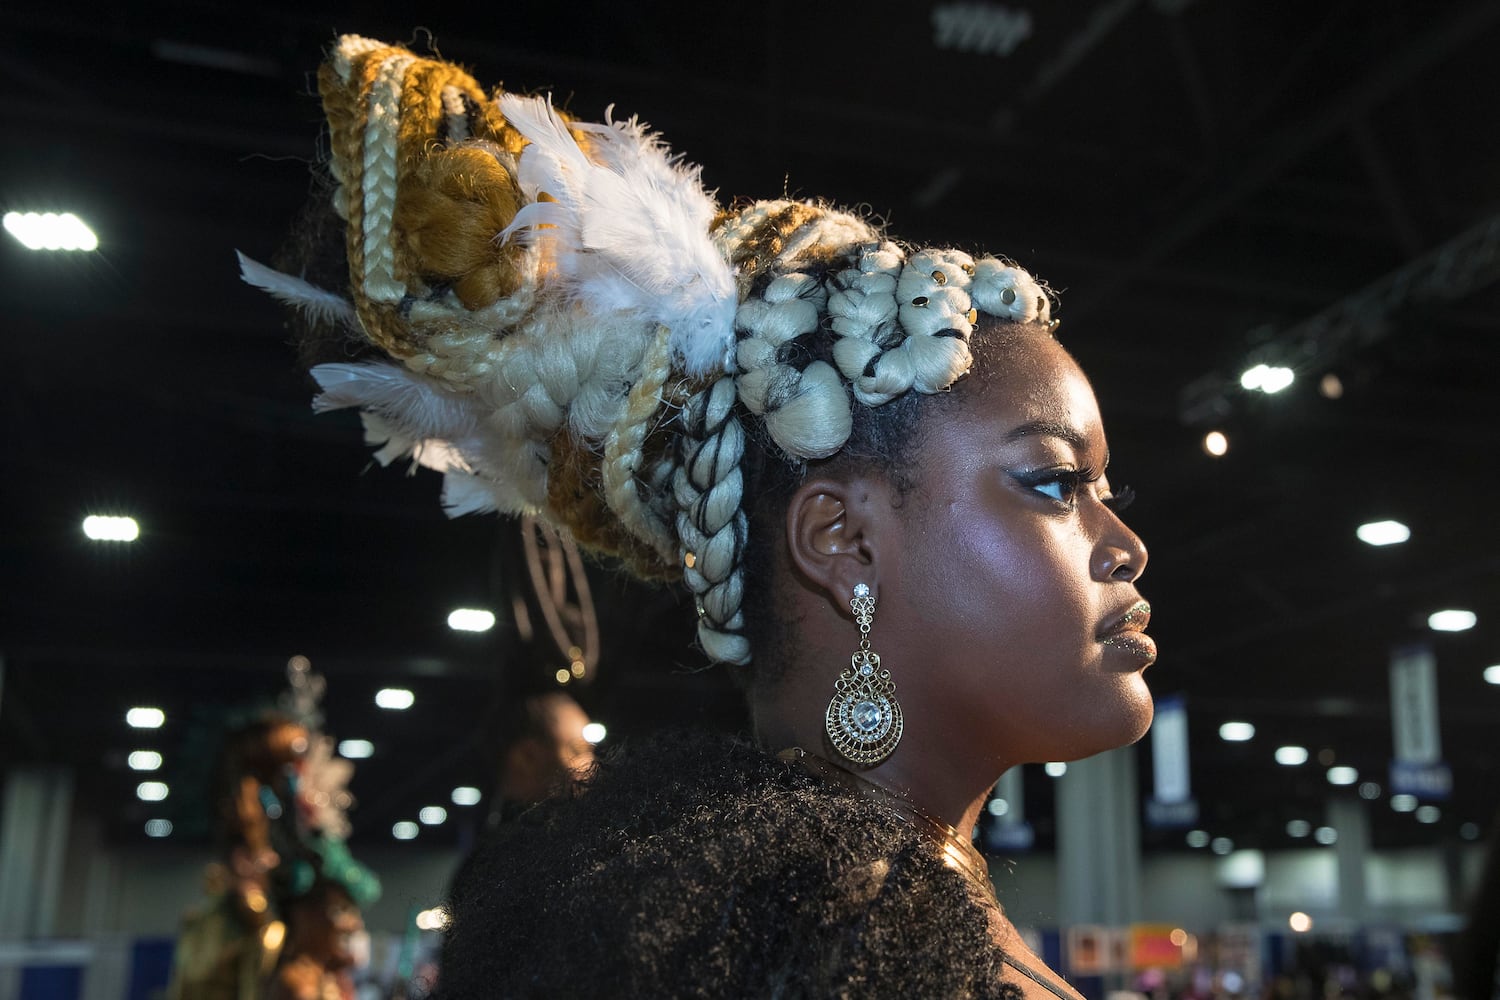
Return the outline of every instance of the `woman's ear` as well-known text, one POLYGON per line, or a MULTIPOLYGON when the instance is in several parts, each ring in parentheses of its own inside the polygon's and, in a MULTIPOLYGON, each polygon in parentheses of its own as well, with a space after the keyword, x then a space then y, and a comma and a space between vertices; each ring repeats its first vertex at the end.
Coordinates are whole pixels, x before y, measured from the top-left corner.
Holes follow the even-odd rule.
POLYGON ((856 583, 864 582, 877 589, 878 556, 882 537, 893 510, 885 483, 860 478, 852 481, 818 479, 805 482, 792 496, 786 514, 786 540, 788 557, 795 570, 810 584, 828 595, 834 606, 844 611, 856 583))

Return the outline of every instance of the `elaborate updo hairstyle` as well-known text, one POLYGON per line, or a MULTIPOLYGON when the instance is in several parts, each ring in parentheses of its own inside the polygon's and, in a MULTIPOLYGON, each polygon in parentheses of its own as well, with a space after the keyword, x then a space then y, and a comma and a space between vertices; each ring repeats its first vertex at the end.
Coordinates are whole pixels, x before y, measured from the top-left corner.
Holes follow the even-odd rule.
POLYGON ((357 407, 382 463, 406 455, 445 474, 443 504, 450 515, 484 511, 534 514, 569 532, 581 545, 617 557, 642 578, 684 579, 699 607, 699 642, 713 661, 749 663, 746 623, 747 498, 761 495, 745 473, 786 484, 870 434, 868 415, 911 393, 941 393, 971 369, 970 343, 981 314, 1009 323, 1051 325, 1049 292, 1022 269, 997 258, 899 246, 864 218, 824 205, 777 199, 722 210, 701 187, 698 169, 681 162, 635 119, 594 124, 571 121, 540 98, 485 92, 459 67, 357 36, 344 36, 319 74, 330 134, 334 209, 346 224, 349 299, 242 258, 244 277, 324 323, 342 327, 380 349, 382 360, 317 365, 318 410, 357 407))

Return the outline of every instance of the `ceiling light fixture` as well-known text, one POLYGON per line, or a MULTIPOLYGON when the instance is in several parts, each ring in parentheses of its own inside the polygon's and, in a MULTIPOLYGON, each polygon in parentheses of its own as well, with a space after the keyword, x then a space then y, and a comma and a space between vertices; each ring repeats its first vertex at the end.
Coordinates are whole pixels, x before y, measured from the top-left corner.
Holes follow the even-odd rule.
POLYGON ((1313 835, 1317 842, 1326 846, 1334 844, 1337 840, 1337 832, 1334 828, 1327 826, 1317 827, 1313 835))
POLYGON ((461 786, 453 789, 451 795, 451 800, 455 805, 464 806, 470 806, 478 804, 481 800, 481 792, 477 787, 469 786, 461 786))
POLYGON ((1423 805, 1415 810, 1414 816, 1417 821, 1426 824, 1432 824, 1438 822, 1441 817, 1441 811, 1437 806, 1431 805, 1423 805))
POLYGON ((402 840, 412 840, 419 834, 419 827, 417 823, 410 821, 399 821, 392 826, 392 835, 395 839, 402 840))
POLYGON ((442 806, 426 806, 420 810, 418 818, 421 823, 425 825, 439 825, 445 822, 447 818, 447 811, 442 806))
POLYGON ((4 214, 3 225, 10 234, 29 249, 36 251, 92 251, 98 248, 98 237, 82 220, 72 213, 44 213, 11 211, 4 214))
POLYGON ((163 758, 159 752, 148 750, 137 750, 130 753, 127 760, 129 768, 138 771, 154 771, 161 767, 163 758))
POLYGON ((1214 457, 1221 457, 1226 454, 1229 446, 1228 438, 1223 432, 1216 430, 1207 433, 1203 438, 1202 447, 1207 454, 1214 457))
POLYGON ((375 702, 378 707, 389 710, 402 711, 410 708, 414 703, 414 695, 410 690, 399 688, 383 688, 376 693, 375 702))
POLYGON ((1393 795, 1390 800, 1390 805, 1393 811, 1400 812, 1412 812, 1418 807, 1418 800, 1414 795, 1402 793, 1393 795))
POLYGON ((1478 618, 1474 612, 1463 609, 1445 609, 1432 613, 1428 618, 1428 625, 1433 631, 1452 632, 1467 631, 1475 626, 1478 618))
POLYGON ((1328 769, 1326 776, 1329 783, 1338 786, 1344 786, 1353 785, 1359 778, 1358 772, 1354 767, 1346 766, 1336 766, 1328 769))
POLYGON ((1299 839, 1307 836, 1311 833, 1312 829, 1311 825, 1308 821, 1300 819, 1295 819, 1288 822, 1285 829, 1288 836, 1299 839))
POLYGON ((597 744, 603 741, 607 734, 607 729, 602 723, 596 722, 590 722, 582 727, 581 734, 585 740, 591 744, 597 744))
POLYGON ((1500 663, 1486 667, 1483 673, 1483 679, 1488 683, 1494 685, 1500 685, 1500 663))
POLYGON ((83 533, 91 540, 105 542, 131 542, 137 540, 140 534, 138 522, 134 518, 126 516, 91 515, 84 518, 82 525, 83 533))
POLYGON ((1216 854, 1222 856, 1230 854, 1234 848, 1233 842, 1230 838, 1224 837, 1219 837, 1213 839, 1210 845, 1211 850, 1216 854))
POLYGON ((1298 766, 1306 763, 1309 757, 1307 748, 1297 745, 1285 745, 1276 749, 1274 756, 1277 763, 1284 766, 1298 766))
POLYGON ((133 707, 126 712, 126 723, 133 728, 144 729, 154 729, 159 728, 164 724, 165 718, 164 712, 160 708, 152 707, 133 707))
POLYGON ((1406 542, 1410 537, 1410 530, 1404 523, 1394 520, 1382 520, 1362 524, 1355 530, 1358 539, 1372 546, 1385 546, 1406 542))
POLYGON ((1254 738, 1255 728, 1253 724, 1243 721, 1230 721, 1222 724, 1219 729, 1220 738, 1227 742, 1245 742, 1254 738))
POLYGON ((1064 762, 1049 762, 1044 764, 1044 771, 1049 777, 1058 778, 1065 774, 1067 770, 1067 764, 1064 762))
POLYGON ((169 836, 173 829, 172 821, 162 818, 154 818, 147 821, 144 825, 144 831, 148 837, 157 838, 163 838, 169 836))
POLYGON ((1265 364, 1258 364, 1242 373, 1239 384, 1247 391, 1260 391, 1267 394, 1275 394, 1290 386, 1294 380, 1294 374, 1291 368, 1279 366, 1269 366, 1265 364))
POLYGON ((366 759, 373 755, 374 747, 371 741, 360 739, 346 739, 339 742, 337 748, 340 755, 348 759, 366 759))
POLYGON ((169 793, 168 785, 159 781, 147 781, 139 783, 136 789, 137 797, 143 801, 161 801, 167 798, 169 793))
POLYGON ((472 608, 457 608, 448 614, 447 623, 450 628, 456 631, 482 633, 492 629, 496 621, 494 613, 488 610, 472 608))
POLYGON ((1196 829, 1188 832, 1186 836, 1186 842, 1190 847, 1197 848, 1207 847, 1210 843, 1211 839, 1210 835, 1205 831, 1200 829, 1196 829))

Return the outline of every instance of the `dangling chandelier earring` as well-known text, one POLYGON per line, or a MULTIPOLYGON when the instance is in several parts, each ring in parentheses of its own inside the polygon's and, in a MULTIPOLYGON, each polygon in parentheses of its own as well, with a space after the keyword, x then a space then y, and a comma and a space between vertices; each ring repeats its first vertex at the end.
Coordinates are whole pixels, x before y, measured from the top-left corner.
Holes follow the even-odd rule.
POLYGON ((825 728, 833 749, 849 762, 864 767, 876 765, 888 758, 899 743, 903 730, 902 711, 894 696, 895 688, 889 671, 881 668, 879 655, 871 650, 870 634, 876 602, 868 584, 858 583, 850 602, 860 631, 859 648, 853 653, 850 666, 839 675, 825 718, 825 728))

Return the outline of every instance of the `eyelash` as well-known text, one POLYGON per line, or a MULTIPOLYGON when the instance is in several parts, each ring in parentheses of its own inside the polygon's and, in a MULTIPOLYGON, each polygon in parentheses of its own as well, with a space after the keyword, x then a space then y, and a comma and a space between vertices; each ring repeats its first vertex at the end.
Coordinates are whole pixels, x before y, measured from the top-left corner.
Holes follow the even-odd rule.
MULTIPOLYGON (((1022 477, 1022 484, 1071 510, 1076 507, 1077 496, 1084 485, 1098 481, 1100 474, 1088 467, 1080 469, 1052 469, 1022 477), (1041 487, 1059 485, 1061 495, 1056 498, 1044 492, 1041 487)), ((1109 497, 1100 499, 1103 505, 1117 515, 1127 508, 1134 500, 1136 496, 1134 489, 1127 485, 1109 497)))

